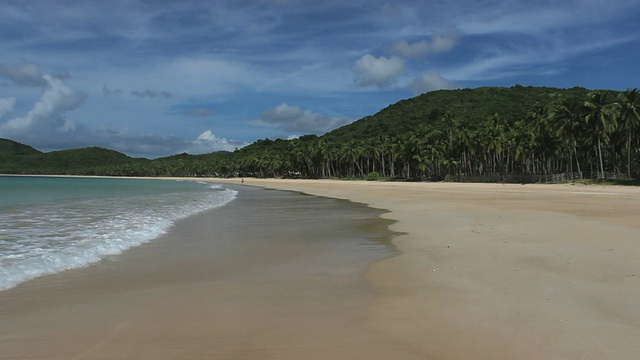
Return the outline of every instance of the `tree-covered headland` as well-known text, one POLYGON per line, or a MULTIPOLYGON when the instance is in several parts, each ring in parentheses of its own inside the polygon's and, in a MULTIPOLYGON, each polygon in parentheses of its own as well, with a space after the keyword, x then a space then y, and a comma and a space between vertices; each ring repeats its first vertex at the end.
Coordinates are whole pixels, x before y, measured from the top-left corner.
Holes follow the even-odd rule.
POLYGON ((132 176, 234 176, 328 178, 381 178, 471 181, 534 181, 554 175, 564 179, 587 178, 637 178, 640 171, 638 159, 640 147, 640 91, 633 89, 620 91, 515 86, 509 88, 487 87, 472 89, 434 91, 391 105, 377 113, 321 136, 306 135, 293 140, 264 139, 232 152, 219 152, 201 155, 182 154, 153 160, 132 158, 114 151, 97 148, 78 149, 42 153, 32 148, 26 149, 7 140, 0 142, 0 173, 109 175, 132 176))

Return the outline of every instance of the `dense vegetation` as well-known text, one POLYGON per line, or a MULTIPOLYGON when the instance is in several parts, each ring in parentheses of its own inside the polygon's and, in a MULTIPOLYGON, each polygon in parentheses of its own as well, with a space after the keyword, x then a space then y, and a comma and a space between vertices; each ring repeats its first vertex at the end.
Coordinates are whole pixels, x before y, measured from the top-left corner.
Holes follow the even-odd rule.
POLYGON ((565 89, 516 86, 509 88, 492 87, 432 92, 394 104, 377 113, 321 136, 307 135, 294 140, 265 139, 231 153, 221 152, 203 155, 182 154, 153 160, 131 158, 113 151, 95 148, 44 153, 15 149, 11 155, 3 149, 16 145, 0 145, 0 173, 50 173, 139 176, 221 176, 374 178, 378 176, 390 178, 448 180, 517 179, 562 173, 571 178, 586 177, 600 178, 616 176, 637 177, 640 167, 637 160, 640 146, 640 92, 636 89, 619 92, 579 88, 565 89))

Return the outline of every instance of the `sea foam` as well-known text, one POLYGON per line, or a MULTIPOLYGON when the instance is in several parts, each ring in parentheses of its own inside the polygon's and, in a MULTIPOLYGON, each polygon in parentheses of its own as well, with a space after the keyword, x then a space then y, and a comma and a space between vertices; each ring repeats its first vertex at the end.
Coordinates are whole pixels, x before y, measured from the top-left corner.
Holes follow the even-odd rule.
POLYGON ((201 212, 225 205, 235 199, 237 191, 211 184, 206 191, 181 192, 125 197, 88 199, 42 204, 33 206, 4 209, 0 218, 0 290, 6 290, 28 280, 44 275, 86 266, 101 260, 107 256, 120 254, 128 249, 150 241, 164 233, 178 220, 201 212))

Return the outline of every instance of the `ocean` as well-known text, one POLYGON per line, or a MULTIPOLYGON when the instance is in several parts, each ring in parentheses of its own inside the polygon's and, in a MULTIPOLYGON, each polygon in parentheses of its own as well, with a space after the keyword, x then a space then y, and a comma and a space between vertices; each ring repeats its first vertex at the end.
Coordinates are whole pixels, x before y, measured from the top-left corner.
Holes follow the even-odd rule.
POLYGON ((167 232, 178 220, 228 204, 236 198, 237 191, 218 184, 190 181, 94 178, 0 176, 0 290, 6 290, 26 281, 45 275, 87 266, 109 256, 121 254, 126 250, 148 242, 167 232))

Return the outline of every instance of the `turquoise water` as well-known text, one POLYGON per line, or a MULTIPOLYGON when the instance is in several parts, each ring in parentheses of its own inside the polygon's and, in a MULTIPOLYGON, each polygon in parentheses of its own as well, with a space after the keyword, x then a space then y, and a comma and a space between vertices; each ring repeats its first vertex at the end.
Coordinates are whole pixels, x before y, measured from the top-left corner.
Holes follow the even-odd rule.
POLYGON ((10 177, 0 176, 0 290, 14 287, 20 283, 39 276, 85 266, 110 255, 117 255, 130 248, 152 240, 165 232, 178 220, 200 212, 222 206, 234 200, 237 192, 219 185, 188 181, 47 177, 10 177))
POLYGON ((203 186, 199 183, 188 181, 147 180, 135 179, 84 178, 56 177, 0 176, 0 208, 20 204, 35 204, 56 201, 63 201, 115 197, 122 197, 146 195, 161 194, 169 192, 179 192, 202 191, 203 186))

